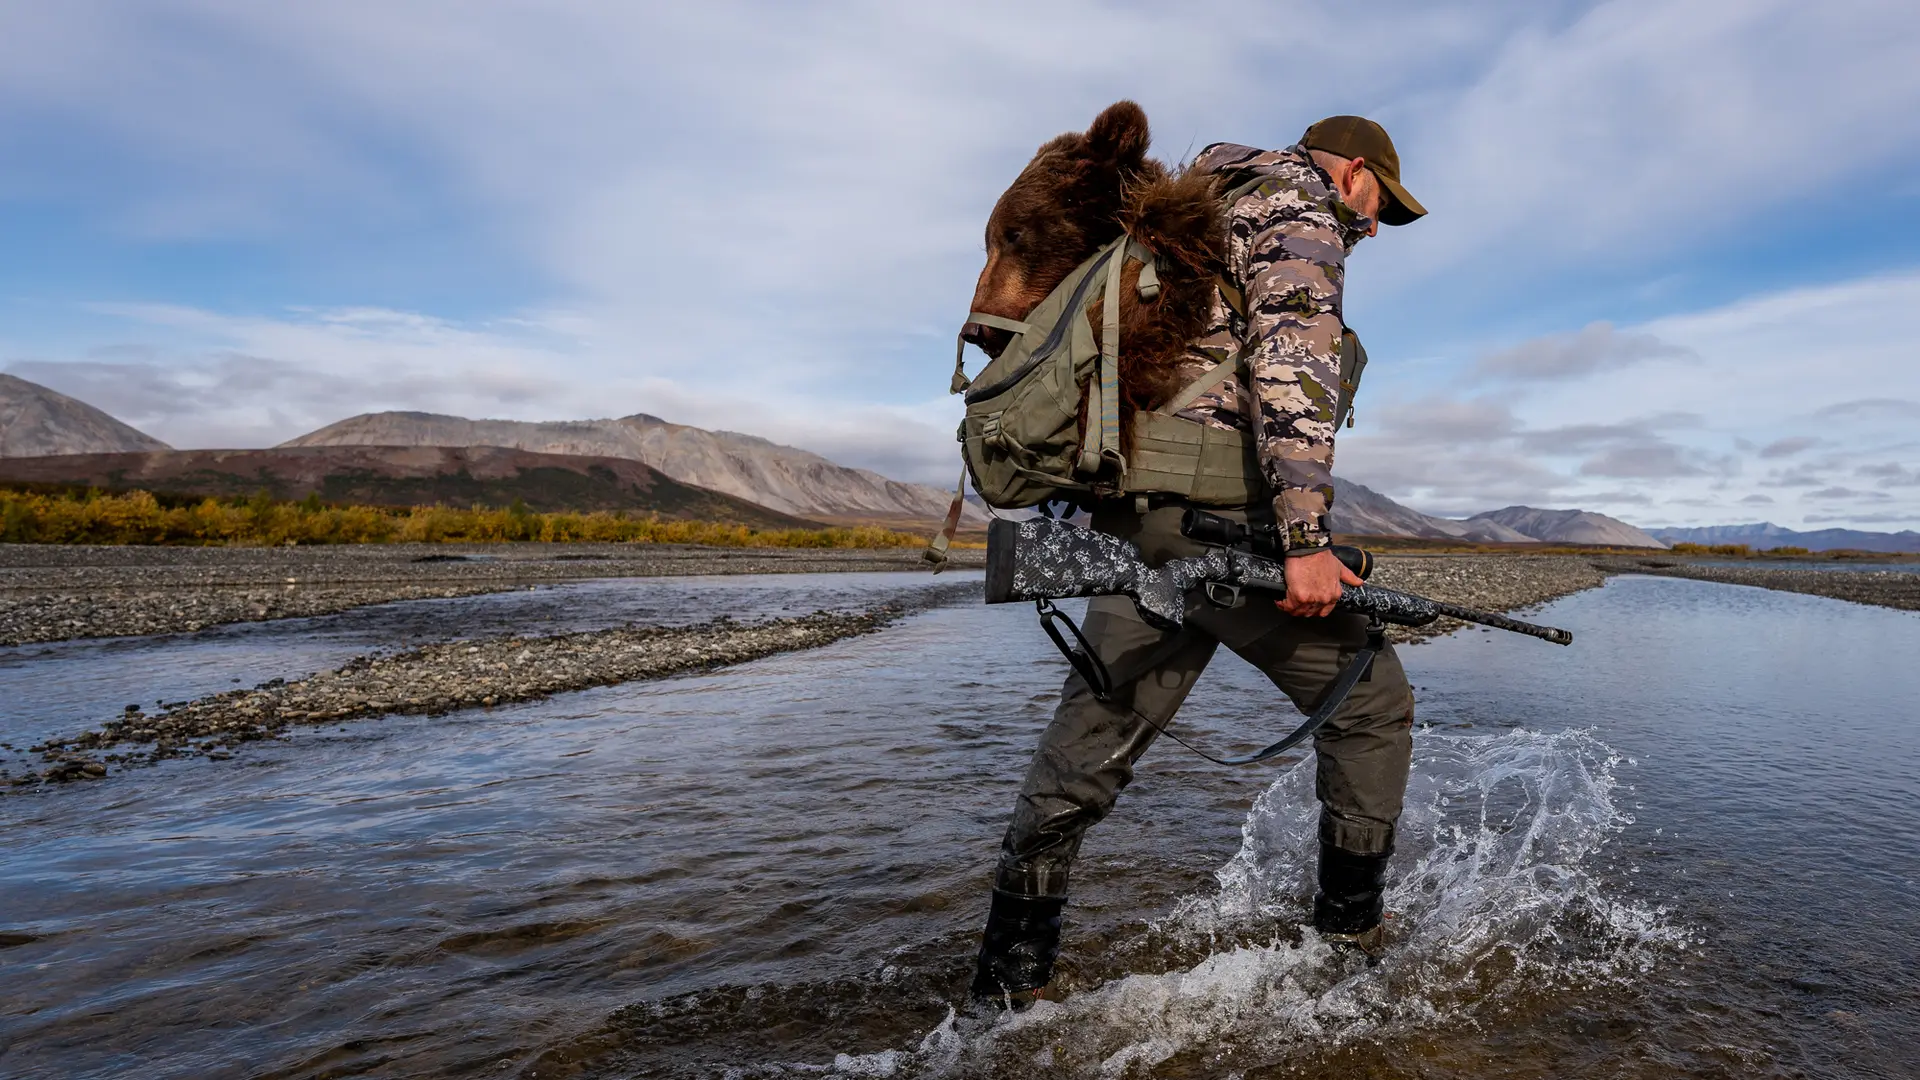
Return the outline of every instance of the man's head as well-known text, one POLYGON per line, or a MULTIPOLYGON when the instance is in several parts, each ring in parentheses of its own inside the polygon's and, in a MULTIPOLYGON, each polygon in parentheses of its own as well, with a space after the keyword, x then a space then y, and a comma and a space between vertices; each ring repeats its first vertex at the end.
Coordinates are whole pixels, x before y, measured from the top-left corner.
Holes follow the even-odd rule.
POLYGON ((1400 183, 1400 161, 1391 140, 1379 124, 1358 116, 1334 116, 1309 126, 1299 142, 1332 178, 1347 206, 1381 224, 1407 225, 1427 212, 1400 183))

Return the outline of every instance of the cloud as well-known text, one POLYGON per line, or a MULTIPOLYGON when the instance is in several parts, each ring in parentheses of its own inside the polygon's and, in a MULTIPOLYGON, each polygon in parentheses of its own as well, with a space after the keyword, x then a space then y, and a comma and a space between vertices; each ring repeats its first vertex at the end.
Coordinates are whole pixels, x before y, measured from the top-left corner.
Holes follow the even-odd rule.
POLYGON ((1866 418, 1887 418, 1899 420, 1920 420, 1920 402, 1895 398, 1853 399, 1817 409, 1813 415, 1819 418, 1839 420, 1866 418))
POLYGON ((1797 465, 1781 470, 1773 470, 1758 482, 1765 486, 1776 487, 1818 487, 1829 483, 1825 470, 1802 465, 1797 465))
POLYGON ((1604 371, 1612 372, 1647 360, 1687 358, 1690 352, 1645 333, 1620 333, 1609 323, 1595 321, 1576 333, 1542 337, 1482 358, 1476 369, 1481 376, 1522 380, 1569 379, 1604 371))
POLYGON ((1651 506, 1655 500, 1645 492, 1614 490, 1583 495, 1575 497, 1577 502, 1603 503, 1617 505, 1634 505, 1651 506))
POLYGON ((1794 455, 1821 444, 1822 440, 1811 437, 1798 436, 1782 438, 1774 441, 1759 449, 1758 456, 1763 459, 1775 459, 1794 455))
POLYGON ((1590 453, 1598 449, 1637 444, 1666 444, 1661 432, 1702 426, 1704 418, 1695 413, 1667 412, 1605 423, 1570 424, 1524 432, 1520 435, 1522 447, 1533 453, 1570 455, 1590 453))
POLYGON ((1855 469, 1857 475, 1877 478, 1878 486, 1885 488, 1920 486, 1920 470, 1895 462, 1861 465, 1855 469))
POLYGON ((1825 500, 1849 500, 1883 502, 1891 500, 1891 496, 1881 491, 1862 491, 1839 486, 1832 486, 1806 492, 1805 498, 1825 500))
POLYGON ((1873 512, 1860 514, 1811 514, 1802 518, 1803 522, 1812 524, 1845 522, 1855 524, 1895 524, 1907 522, 1920 522, 1920 513, 1888 512, 1889 513, 1873 512))
POLYGON ((1732 224, 1757 207, 1782 204, 1794 192, 1817 192, 1858 165, 1850 159, 1860 146, 1885 166, 1910 160, 1919 133, 1905 120, 1920 110, 1920 66, 1912 65, 1920 24, 1894 6, 1848 3, 1817 10, 1784 2, 1667 4, 1639 0, 1595 4, 1552 26, 1511 36, 1460 98, 1430 110, 1438 120, 1403 158, 1416 163, 1442 153, 1461 156, 1421 197, 1434 213, 1411 242, 1437 264, 1466 243, 1486 243, 1489 232, 1516 242, 1500 245, 1522 267, 1574 250, 1645 267, 1651 250, 1684 245, 1732 224), (1676 153, 1714 162, 1714 174, 1733 183, 1689 184, 1675 174, 1676 153), (1777 169, 1780 131, 1794 131, 1808 169, 1777 169), (1889 142, 1881 137, 1891 124, 1903 132, 1889 142))
POLYGON ((1753 505, 1771 505, 1775 503, 1773 497, 1764 494, 1756 493, 1745 496, 1739 500, 1739 503, 1753 505))
POLYGON ((1616 448, 1583 462, 1578 470, 1581 475, 1623 478, 1663 479, 1707 475, 1708 470, 1690 460, 1680 447, 1667 444, 1616 448))

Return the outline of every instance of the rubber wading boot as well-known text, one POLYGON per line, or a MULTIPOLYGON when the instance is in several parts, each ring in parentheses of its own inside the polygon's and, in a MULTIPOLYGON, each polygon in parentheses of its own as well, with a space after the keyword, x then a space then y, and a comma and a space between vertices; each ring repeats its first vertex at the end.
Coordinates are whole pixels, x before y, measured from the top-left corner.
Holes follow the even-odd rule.
POLYGON ((1323 843, 1320 848, 1319 891, 1314 903, 1314 928, 1328 943, 1356 948, 1371 958, 1377 957, 1384 947, 1384 891, 1387 863, 1392 853, 1364 854, 1351 852, 1323 843))
POLYGON ((1008 1003, 1017 1010, 1032 1005, 1049 982, 1058 952, 1065 897, 1026 897, 995 888, 991 894, 990 909, 970 993, 975 1000, 1008 1003))

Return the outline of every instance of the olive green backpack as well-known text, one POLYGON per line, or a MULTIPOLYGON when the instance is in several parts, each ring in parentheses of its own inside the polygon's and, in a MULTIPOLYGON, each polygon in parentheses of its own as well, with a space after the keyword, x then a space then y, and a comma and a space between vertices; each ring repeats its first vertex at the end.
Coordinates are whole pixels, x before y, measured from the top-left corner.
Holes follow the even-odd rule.
MULTIPOLYGON (((972 311, 967 321, 1008 331, 1015 336, 1005 350, 970 381, 964 371, 965 339, 958 341, 952 392, 964 395, 966 411, 958 431, 965 469, 944 527, 925 552, 928 560, 941 565, 958 524, 967 479, 990 508, 1017 509, 1064 501, 1086 504, 1100 498, 1162 492, 1195 504, 1228 507, 1247 506, 1262 489, 1252 434, 1213 427, 1174 415, 1241 369, 1240 354, 1230 355, 1155 411, 1134 414, 1129 453, 1120 450, 1118 369, 1121 268, 1128 257, 1143 263, 1136 288, 1142 301, 1156 298, 1160 290, 1153 253, 1124 233, 1073 270, 1023 321, 972 311), (1098 340, 1084 312, 1098 288, 1103 307, 1098 340)), ((1352 397, 1366 360, 1357 338, 1349 332, 1343 336, 1341 388, 1334 422, 1348 421, 1352 397)), ((1270 181, 1269 177, 1257 177, 1226 192, 1225 206, 1270 181)), ((1246 315, 1240 291, 1222 279, 1217 285, 1237 314, 1246 315)))

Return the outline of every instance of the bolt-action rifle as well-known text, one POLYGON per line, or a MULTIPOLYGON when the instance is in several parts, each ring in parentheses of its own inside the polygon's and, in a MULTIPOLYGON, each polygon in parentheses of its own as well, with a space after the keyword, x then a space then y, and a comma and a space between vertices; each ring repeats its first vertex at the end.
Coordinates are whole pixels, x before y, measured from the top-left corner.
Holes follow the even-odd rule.
MULTIPOLYGON (((1052 519, 994 520, 988 529, 986 603, 1036 601, 1046 631, 1098 699, 1109 701, 1117 682, 1076 625, 1050 603, 1057 599, 1125 595, 1133 601, 1142 619, 1159 630, 1178 631, 1184 626, 1190 594, 1197 592, 1209 603, 1228 608, 1243 602, 1243 592, 1286 595, 1284 560, 1254 552, 1261 538, 1242 524, 1192 509, 1182 521, 1182 534, 1209 545, 1205 553, 1151 566, 1128 540, 1052 519), (1070 645, 1060 626, 1076 639, 1070 645)), ((1257 753, 1224 762, 1239 765, 1273 756, 1305 739, 1331 717, 1385 646, 1385 624, 1423 626, 1444 616, 1569 645, 1572 633, 1364 583, 1344 586, 1336 609, 1368 616, 1368 644, 1347 664, 1313 716, 1287 738, 1257 753)), ((1357 548, 1336 548, 1335 554, 1363 580, 1372 571, 1372 555, 1357 548)))

